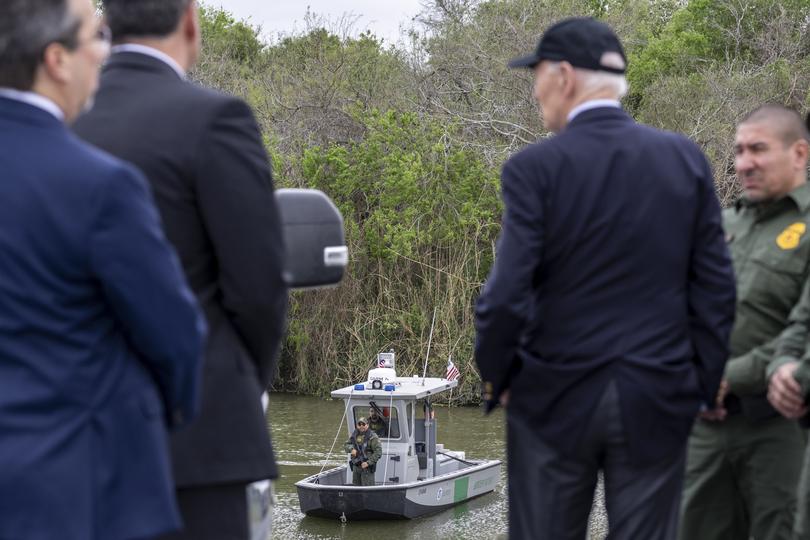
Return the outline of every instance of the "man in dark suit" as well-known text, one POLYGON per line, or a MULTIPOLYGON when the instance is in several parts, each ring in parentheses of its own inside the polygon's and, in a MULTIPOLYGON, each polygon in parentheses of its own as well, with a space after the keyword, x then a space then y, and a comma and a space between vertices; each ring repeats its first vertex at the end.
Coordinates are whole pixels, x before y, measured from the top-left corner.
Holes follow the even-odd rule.
POLYGON ((200 31, 196 4, 191 0, 105 0, 102 7, 116 44, 104 69, 94 109, 75 124, 76 133, 90 142, 140 167, 152 185, 168 239, 177 249, 187 277, 204 310, 210 328, 205 360, 201 417, 188 428, 172 436, 172 455, 178 498, 186 526, 183 538, 220 540, 247 537, 246 485, 277 476, 267 424, 259 398, 271 383, 285 322, 287 291, 282 279, 283 248, 270 170, 259 129, 245 102, 186 82, 184 73, 194 65, 200 51, 200 31))
POLYGON ((197 411, 205 322, 183 277, 180 264, 164 235, 145 179, 134 168, 82 142, 66 129, 63 122, 75 119, 97 88, 99 67, 109 51, 108 33, 99 26, 91 0, 2 0, 0 8, 0 539, 147 539, 180 527, 169 461, 166 425, 184 425, 197 411))
POLYGON ((728 339, 734 315, 735 286, 709 164, 697 146, 682 137, 636 124, 620 107, 619 100, 626 89, 624 52, 612 29, 592 19, 577 18, 560 21, 544 33, 535 52, 509 65, 535 69, 535 92, 546 127, 558 135, 515 154, 502 168, 502 191, 505 208, 497 259, 476 307, 476 358, 484 383, 484 397, 491 409, 498 401, 507 405, 510 525, 510 539, 584 539, 598 471, 603 470, 611 538, 653 540, 675 538, 687 436, 702 402, 713 405, 728 352, 728 339))

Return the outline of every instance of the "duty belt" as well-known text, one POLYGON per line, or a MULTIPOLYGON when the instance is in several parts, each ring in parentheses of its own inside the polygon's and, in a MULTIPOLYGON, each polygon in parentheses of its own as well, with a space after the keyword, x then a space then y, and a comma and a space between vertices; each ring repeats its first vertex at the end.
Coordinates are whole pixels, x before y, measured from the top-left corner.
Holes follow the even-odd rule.
POLYGON ((730 394, 725 397, 723 404, 729 415, 742 414, 749 420, 754 421, 766 420, 775 417, 779 414, 769 403, 765 394, 760 395, 740 397, 734 394, 730 394))

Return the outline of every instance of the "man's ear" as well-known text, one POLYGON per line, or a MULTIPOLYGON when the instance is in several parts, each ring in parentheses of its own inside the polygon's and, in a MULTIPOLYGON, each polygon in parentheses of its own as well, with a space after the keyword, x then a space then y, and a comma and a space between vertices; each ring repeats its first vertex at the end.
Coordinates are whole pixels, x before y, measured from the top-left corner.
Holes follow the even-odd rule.
POLYGON ((182 32, 187 41, 193 41, 197 39, 201 31, 197 14, 198 9, 195 1, 191 0, 185 10, 181 20, 182 32))
POLYGON ((55 82, 63 84, 68 82, 71 78, 71 74, 69 58, 69 52, 62 44, 56 43, 51 43, 45 49, 42 56, 42 62, 38 68, 38 75, 44 75, 55 82))
POLYGON ((804 139, 799 139, 793 144, 792 153, 797 167, 802 170, 806 169, 808 165, 808 160, 810 157, 810 144, 804 139))
POLYGON ((563 87, 563 95, 567 97, 573 96, 575 89, 576 75, 573 66, 569 63, 564 61, 559 64, 559 71, 561 84, 563 87))

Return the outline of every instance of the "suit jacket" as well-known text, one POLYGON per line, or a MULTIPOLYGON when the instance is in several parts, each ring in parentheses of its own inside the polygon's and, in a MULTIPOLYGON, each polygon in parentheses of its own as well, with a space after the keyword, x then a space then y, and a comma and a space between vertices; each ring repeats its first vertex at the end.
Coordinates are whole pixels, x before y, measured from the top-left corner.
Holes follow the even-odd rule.
POLYGON ((276 368, 276 357, 285 325, 287 290, 282 278, 283 246, 268 160, 256 122, 248 106, 243 101, 188 83, 162 61, 139 53, 123 52, 113 54, 103 71, 93 111, 78 120, 74 128, 82 138, 140 167, 152 185, 167 237, 176 248, 190 284, 206 314, 210 332, 205 357, 201 417, 189 428, 173 434, 172 446, 175 477, 178 487, 228 482, 247 482, 277 476, 268 427, 260 401, 261 392, 269 386, 276 368))
POLYGON ((145 538, 180 527, 174 496, 165 425, 188 421, 196 412, 204 341, 204 320, 182 275, 178 259, 165 238, 145 180, 134 168, 80 141, 52 115, 30 105, 0 97, 0 371, 0 539, 69 540, 145 538))
POLYGON ((735 286, 709 164, 697 146, 681 136, 639 125, 619 108, 604 107, 581 112, 558 136, 530 146, 509 159, 502 170, 503 226, 495 264, 477 304, 475 357, 493 403, 506 388, 510 388, 509 414, 527 415, 545 440, 562 451, 573 451, 609 380, 616 380, 631 455, 640 462, 657 460, 683 445, 701 403, 713 405, 728 353, 728 340, 735 311, 735 286))

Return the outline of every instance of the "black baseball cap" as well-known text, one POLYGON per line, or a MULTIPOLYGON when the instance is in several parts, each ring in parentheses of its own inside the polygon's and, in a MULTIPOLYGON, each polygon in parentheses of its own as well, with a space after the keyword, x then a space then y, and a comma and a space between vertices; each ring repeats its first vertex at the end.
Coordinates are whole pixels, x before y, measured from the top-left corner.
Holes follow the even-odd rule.
POLYGON ((508 65, 512 68, 533 68, 543 60, 548 60, 556 62, 565 61, 578 68, 622 74, 626 72, 626 57, 618 37, 608 25, 589 17, 573 17, 560 20, 548 28, 543 34, 534 53, 514 59, 508 65), (616 56, 607 53, 618 53, 621 57, 621 63, 616 56))

